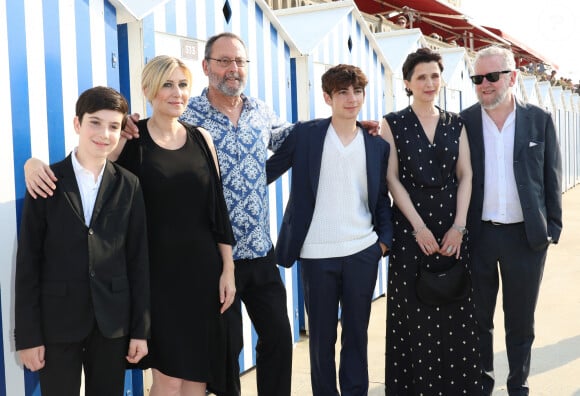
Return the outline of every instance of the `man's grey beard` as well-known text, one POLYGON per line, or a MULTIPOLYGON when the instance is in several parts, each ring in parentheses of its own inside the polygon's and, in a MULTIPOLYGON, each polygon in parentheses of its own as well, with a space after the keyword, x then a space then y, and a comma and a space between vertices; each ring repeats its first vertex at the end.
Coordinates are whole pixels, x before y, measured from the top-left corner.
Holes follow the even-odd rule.
POLYGON ((223 93, 228 96, 240 96, 244 90, 245 86, 243 84, 238 88, 237 89, 228 87, 224 82, 221 82, 218 86, 219 90, 223 93))
POLYGON ((508 89, 507 89, 499 95, 493 102, 488 104, 483 104, 480 99, 480 103, 481 105, 484 109, 488 110, 492 110, 496 108, 505 100, 508 95, 508 89))
MULTIPOLYGON (((240 96, 245 88, 245 80, 244 82, 236 72, 235 74, 227 76, 223 79, 217 80, 217 87, 221 93, 227 96, 240 96), (240 86, 237 88, 229 87, 227 84, 226 79, 231 77, 236 78, 240 82, 240 86)), ((215 76, 212 76, 212 79, 216 80, 215 76)))

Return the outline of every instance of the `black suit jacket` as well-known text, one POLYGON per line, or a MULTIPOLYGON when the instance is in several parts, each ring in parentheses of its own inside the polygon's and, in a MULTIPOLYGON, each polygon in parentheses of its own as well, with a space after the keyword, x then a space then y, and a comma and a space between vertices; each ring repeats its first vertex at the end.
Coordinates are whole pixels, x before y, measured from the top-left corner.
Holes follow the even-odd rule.
MULTIPOLYGON (((291 191, 276 244, 276 251, 278 263, 285 267, 290 267, 298 257, 308 231, 313 216, 320 173, 324 142, 331 118, 315 120, 297 124, 283 144, 267 162, 266 168, 268 184, 292 167, 291 191)), ((386 173, 389 154, 389 144, 378 136, 371 136, 364 130, 367 169, 368 203, 373 225, 380 241, 390 248, 392 244, 393 231, 391 207, 386 184, 386 173)))
MULTIPOLYGON (((553 121, 550 113, 536 106, 516 101, 515 140, 514 144, 513 167, 517 189, 522 209, 528 242, 531 248, 536 250, 544 248, 551 242, 557 243, 562 229, 561 176, 561 155, 553 121)), ((480 104, 476 104, 460 113, 465 122, 470 147, 473 172, 472 193, 468 215, 468 227, 471 239, 477 241, 481 223, 484 191, 484 165, 485 157, 481 108, 480 104)))
POLYGON ((107 160, 89 228, 85 224, 80 195, 70 155, 66 159, 51 166, 58 180, 54 195, 47 199, 33 199, 27 192, 23 208, 17 257, 15 293, 15 338, 17 350, 58 342, 76 342, 87 336, 96 322, 104 337, 113 338, 128 335, 132 338, 145 339, 149 337, 149 272, 145 210, 141 189, 137 177, 107 160))

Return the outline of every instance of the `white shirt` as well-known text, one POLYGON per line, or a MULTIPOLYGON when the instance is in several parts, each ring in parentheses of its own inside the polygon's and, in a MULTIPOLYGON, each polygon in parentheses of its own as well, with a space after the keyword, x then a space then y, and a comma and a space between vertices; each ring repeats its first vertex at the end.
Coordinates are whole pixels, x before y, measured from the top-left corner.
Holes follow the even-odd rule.
POLYGON ((86 226, 89 226, 91 221, 93 211, 99 188, 101 183, 104 170, 104 164, 95 182, 93 173, 88 170, 81 165, 76 157, 77 150, 76 146, 71 156, 73 168, 80 193, 84 217, 86 226))
POLYGON ((323 148, 321 167, 313 217, 299 256, 312 259, 348 256, 359 252, 370 246, 377 241, 378 237, 373 229, 372 218, 368 205, 368 195, 366 161, 366 152, 362 132, 359 127, 356 137, 347 146, 343 145, 331 124, 326 135, 323 148))
POLYGON ((515 120, 516 108, 514 103, 514 109, 508 116, 500 132, 500 130, 482 107, 483 136, 485 159, 485 172, 482 220, 509 224, 523 222, 523 215, 514 174, 513 160, 515 135, 515 120))

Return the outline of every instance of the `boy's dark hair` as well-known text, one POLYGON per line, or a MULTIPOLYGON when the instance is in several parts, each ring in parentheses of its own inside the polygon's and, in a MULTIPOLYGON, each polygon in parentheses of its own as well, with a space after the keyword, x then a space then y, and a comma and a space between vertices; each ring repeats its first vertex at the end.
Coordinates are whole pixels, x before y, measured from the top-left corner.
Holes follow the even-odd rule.
POLYGON ((340 64, 327 70, 322 76, 322 88, 324 92, 331 96, 335 92, 342 89, 345 89, 352 85, 355 88, 362 88, 364 90, 368 82, 367 78, 360 68, 352 65, 340 64))
POLYGON ((98 86, 86 90, 80 95, 76 103, 76 114, 81 124, 83 117, 86 113, 91 114, 101 110, 113 110, 123 114, 122 130, 125 126, 126 120, 126 116, 128 112, 128 104, 125 98, 117 91, 111 88, 102 86, 98 86))
MULTIPOLYGON (((403 79, 410 82, 415 68, 417 64, 422 63, 426 63, 435 62, 438 64, 440 72, 442 72, 444 68, 442 58, 440 54, 431 50, 428 48, 419 48, 414 52, 409 54, 406 59, 402 67, 403 79)), ((411 96, 412 92, 406 88, 407 96, 411 96)))

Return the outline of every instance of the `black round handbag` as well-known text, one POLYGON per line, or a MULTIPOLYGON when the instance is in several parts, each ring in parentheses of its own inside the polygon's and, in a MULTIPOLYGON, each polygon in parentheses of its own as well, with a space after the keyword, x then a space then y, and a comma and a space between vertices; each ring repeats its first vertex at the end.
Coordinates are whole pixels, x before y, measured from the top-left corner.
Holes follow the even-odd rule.
POLYGON ((471 279, 466 267, 453 256, 444 256, 437 254, 429 256, 423 256, 419 265, 416 281, 416 293, 419 300, 425 304, 433 306, 439 306, 463 300, 468 297, 471 286, 471 279))

